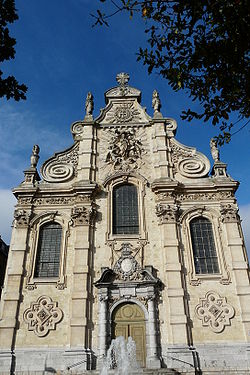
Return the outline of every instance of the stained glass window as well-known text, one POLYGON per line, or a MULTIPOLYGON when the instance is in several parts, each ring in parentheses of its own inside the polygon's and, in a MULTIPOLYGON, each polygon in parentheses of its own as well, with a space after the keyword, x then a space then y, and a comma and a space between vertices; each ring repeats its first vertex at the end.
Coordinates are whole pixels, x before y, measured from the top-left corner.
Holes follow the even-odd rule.
POLYGON ((217 255, 216 251, 214 238, 212 224, 208 219, 201 217, 193 219, 190 223, 190 227, 192 244, 195 269, 196 274, 214 274, 219 273, 219 269, 217 255))
POLYGON ((138 204, 138 199, 137 190, 136 186, 129 184, 121 185, 113 189, 113 234, 138 234, 139 232, 138 204))
POLYGON ((37 251, 35 268, 34 277, 55 277, 59 276, 60 255, 61 245, 62 229, 60 224, 56 223, 50 223, 42 226, 40 230, 37 251))

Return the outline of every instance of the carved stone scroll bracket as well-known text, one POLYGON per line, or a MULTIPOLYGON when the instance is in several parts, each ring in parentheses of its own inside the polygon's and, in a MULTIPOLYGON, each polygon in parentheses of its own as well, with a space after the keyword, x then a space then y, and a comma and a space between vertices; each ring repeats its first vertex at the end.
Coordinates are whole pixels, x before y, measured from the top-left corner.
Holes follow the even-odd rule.
POLYGON ((28 330, 33 332, 39 337, 43 337, 47 335, 50 330, 56 330, 56 324, 62 320, 63 316, 63 312, 58 306, 57 308, 58 302, 53 302, 51 298, 47 296, 40 296, 36 302, 32 302, 29 308, 26 309, 23 316, 24 320, 28 325, 28 330))
POLYGON ((162 224, 168 223, 172 223, 176 222, 179 208, 178 207, 177 205, 171 205, 159 203, 156 206, 156 214, 159 220, 159 223, 162 224))
POLYGON ((221 205, 221 212, 222 222, 225 223, 236 223, 240 221, 240 219, 238 213, 238 208, 234 205, 231 204, 221 205))
POLYGON ((221 297, 216 292, 210 291, 206 293, 205 298, 200 298, 200 303, 196 306, 195 311, 197 316, 202 322, 202 327, 209 327, 213 332, 218 333, 222 332, 226 326, 231 326, 231 320, 234 316, 235 312, 234 308, 229 304, 227 302, 226 297, 221 297))
POLYGON ((20 209, 16 209, 14 212, 14 224, 15 226, 20 228, 22 227, 26 227, 30 224, 29 223, 31 216, 31 212, 26 210, 20 209))

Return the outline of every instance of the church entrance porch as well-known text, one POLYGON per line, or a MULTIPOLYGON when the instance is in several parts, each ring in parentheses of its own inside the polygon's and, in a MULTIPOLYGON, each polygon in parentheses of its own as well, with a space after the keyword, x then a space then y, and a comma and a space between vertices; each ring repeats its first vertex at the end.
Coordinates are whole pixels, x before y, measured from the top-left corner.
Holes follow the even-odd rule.
POLYGON ((137 305, 133 303, 124 303, 126 304, 119 305, 114 311, 112 315, 112 339, 122 336, 127 340, 130 335, 135 342, 136 344, 136 358, 141 367, 146 367, 146 334, 145 317, 143 312, 141 308, 137 305))

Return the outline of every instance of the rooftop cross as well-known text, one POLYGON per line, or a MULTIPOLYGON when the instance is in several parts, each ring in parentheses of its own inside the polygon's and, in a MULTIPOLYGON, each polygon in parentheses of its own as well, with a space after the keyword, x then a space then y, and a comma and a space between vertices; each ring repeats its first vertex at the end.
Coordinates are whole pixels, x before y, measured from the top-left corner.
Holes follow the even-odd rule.
POLYGON ((128 73, 120 72, 122 73, 117 74, 116 79, 118 83, 120 86, 124 86, 127 85, 128 81, 129 81, 130 77, 128 73))

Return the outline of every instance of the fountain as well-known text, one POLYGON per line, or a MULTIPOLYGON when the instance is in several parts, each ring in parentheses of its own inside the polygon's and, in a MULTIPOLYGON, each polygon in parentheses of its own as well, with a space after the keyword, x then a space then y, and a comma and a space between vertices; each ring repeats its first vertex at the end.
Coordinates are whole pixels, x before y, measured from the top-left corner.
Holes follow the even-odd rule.
POLYGON ((133 337, 128 337, 127 343, 123 335, 112 340, 110 347, 108 350, 106 359, 102 368, 100 375, 107 375, 110 373, 110 369, 112 374, 121 375, 128 375, 136 373, 140 370, 140 366, 138 364, 136 360, 136 345, 132 338, 133 337))

